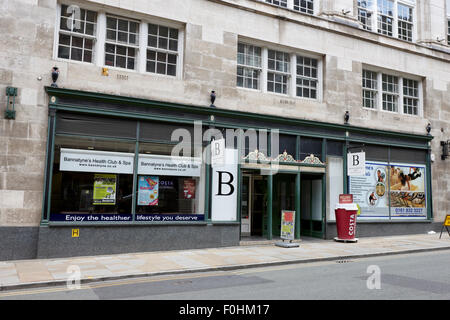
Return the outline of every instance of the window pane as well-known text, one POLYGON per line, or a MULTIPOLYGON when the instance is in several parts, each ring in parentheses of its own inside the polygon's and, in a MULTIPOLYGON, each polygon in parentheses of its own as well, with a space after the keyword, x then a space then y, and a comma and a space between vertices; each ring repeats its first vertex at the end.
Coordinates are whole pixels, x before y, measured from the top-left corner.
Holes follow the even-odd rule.
POLYGON ((59 46, 58 49, 58 57, 60 58, 69 59, 70 57, 70 48, 65 46, 59 46))
POLYGON ((72 48, 71 51, 71 59, 73 60, 82 61, 83 53, 82 49, 72 48))

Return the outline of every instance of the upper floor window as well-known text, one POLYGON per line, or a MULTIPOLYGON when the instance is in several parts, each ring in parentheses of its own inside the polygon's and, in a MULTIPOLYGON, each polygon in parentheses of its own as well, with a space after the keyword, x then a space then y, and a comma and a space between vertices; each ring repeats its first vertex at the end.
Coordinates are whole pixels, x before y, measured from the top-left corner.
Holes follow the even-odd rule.
POLYGON ((290 9, 304 13, 310 14, 314 14, 314 0, 259 0, 257 1, 261 1, 275 5, 279 7, 290 9))
POLYGON ((237 68, 237 86, 240 87, 260 90, 264 92, 270 92, 294 97, 298 97, 314 99, 319 99, 321 95, 321 64, 319 59, 302 55, 297 53, 281 51, 265 47, 260 47, 248 44, 238 43, 237 68))
POLYGON ((306 57, 298 56, 296 58, 297 63, 296 68, 296 75, 297 73, 296 81, 297 89, 296 96, 301 97, 316 99, 317 98, 318 82, 318 60, 306 57))
POLYGON ((272 50, 268 50, 268 62, 267 85, 267 91, 272 92, 286 94, 288 93, 288 81, 290 74, 290 58, 289 54, 284 52, 272 50))
POLYGON ((393 34, 393 29, 394 15, 393 11, 394 5, 394 1, 388 0, 378 0, 378 32, 385 35, 392 36, 393 34))
POLYGON ((446 0, 446 7, 447 25, 447 44, 450 45, 450 0, 446 0))
POLYGON ((245 88, 256 89, 260 89, 260 77, 262 69, 261 60, 261 48, 256 46, 240 43, 238 44, 237 79, 237 86, 245 88))
POLYGON ((363 98, 363 107, 372 109, 376 109, 377 107, 377 92, 378 88, 377 79, 377 73, 371 71, 365 70, 363 70, 363 78, 362 82, 363 92, 362 90, 363 98))
POLYGON ((362 24, 364 29, 368 30, 372 30, 372 19, 373 11, 372 13, 373 4, 373 0, 358 0, 357 5, 358 3, 358 18, 359 20, 362 24))
POLYGON ((358 18, 365 30, 377 32, 381 34, 412 42, 414 37, 415 5, 415 0, 357 0, 358 18))
POLYGON ((286 9, 287 5, 287 0, 265 0, 265 2, 273 4, 281 7, 285 7, 286 9))
POLYGON ((127 18, 89 10, 81 9, 76 5, 60 5, 58 10, 59 27, 55 32, 58 41, 54 53, 54 57, 92 63, 101 66, 107 66, 173 76, 181 75, 178 71, 182 62, 182 56, 180 52, 183 46, 181 45, 183 32, 181 28, 151 23, 151 21, 140 21, 127 18))
POLYGON ((135 70, 137 54, 139 47, 138 41, 139 39, 139 23, 137 22, 120 18, 108 16, 106 24, 105 62, 105 65, 135 70))
POLYGON ((450 46, 450 18, 448 18, 447 21, 447 37, 448 43, 450 46))
POLYGON ((314 0, 294 0, 294 4, 293 8, 294 10, 310 14, 313 14, 314 12, 314 0))
POLYGON ((391 74, 387 72, 377 72, 370 70, 363 70, 362 79, 362 104, 364 108, 378 110, 381 105, 381 110, 398 113, 413 115, 420 115, 422 102, 420 93, 421 89, 421 82, 418 80, 391 74))
POLYGON ((60 26, 58 40, 58 51, 57 56, 60 58, 86 62, 93 62, 93 54, 96 31, 97 17, 97 13, 92 11, 65 5, 61 5, 60 20, 60 26))
POLYGON ((402 4, 398 4, 398 37, 403 40, 412 41, 413 25, 413 8, 402 4))
POLYGON ((178 29, 153 24, 149 24, 148 29, 148 39, 147 58, 146 71, 148 72, 161 74, 175 76, 176 74, 176 69, 178 58, 178 29))

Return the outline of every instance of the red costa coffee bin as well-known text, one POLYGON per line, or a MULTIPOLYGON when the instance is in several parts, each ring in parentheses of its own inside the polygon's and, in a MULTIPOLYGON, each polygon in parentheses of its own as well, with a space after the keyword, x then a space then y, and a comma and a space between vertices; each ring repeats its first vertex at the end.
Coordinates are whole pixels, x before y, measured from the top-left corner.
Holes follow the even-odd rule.
POLYGON ((355 242, 359 239, 356 239, 356 223, 358 211, 357 205, 352 203, 353 204, 338 204, 335 209, 336 220, 337 232, 337 238, 334 239, 337 241, 350 241, 355 242))

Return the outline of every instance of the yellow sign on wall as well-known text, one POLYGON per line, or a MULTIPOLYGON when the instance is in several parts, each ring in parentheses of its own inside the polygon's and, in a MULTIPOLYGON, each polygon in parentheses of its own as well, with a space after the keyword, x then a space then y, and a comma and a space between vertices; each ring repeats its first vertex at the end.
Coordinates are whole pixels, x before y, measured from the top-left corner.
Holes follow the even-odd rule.
POLYGON ((445 221, 444 222, 444 226, 450 226, 450 215, 447 215, 445 221))
POLYGON ((79 229, 72 229, 72 238, 78 238, 80 235, 79 229))

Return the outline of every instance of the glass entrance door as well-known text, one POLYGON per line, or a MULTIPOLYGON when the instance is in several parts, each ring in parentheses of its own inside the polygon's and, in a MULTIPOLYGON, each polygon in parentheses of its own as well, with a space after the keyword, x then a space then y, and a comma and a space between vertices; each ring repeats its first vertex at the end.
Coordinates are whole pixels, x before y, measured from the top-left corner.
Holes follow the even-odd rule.
POLYGON ((301 230, 301 235, 313 237, 322 238, 324 233, 323 226, 324 221, 323 218, 323 203, 322 176, 307 176, 302 175, 301 180, 301 224, 300 222, 301 230))
POLYGON ((265 177, 260 175, 256 175, 251 173, 244 173, 243 176, 241 196, 241 237, 263 237, 267 235, 267 227, 266 223, 267 217, 267 181, 265 177))

